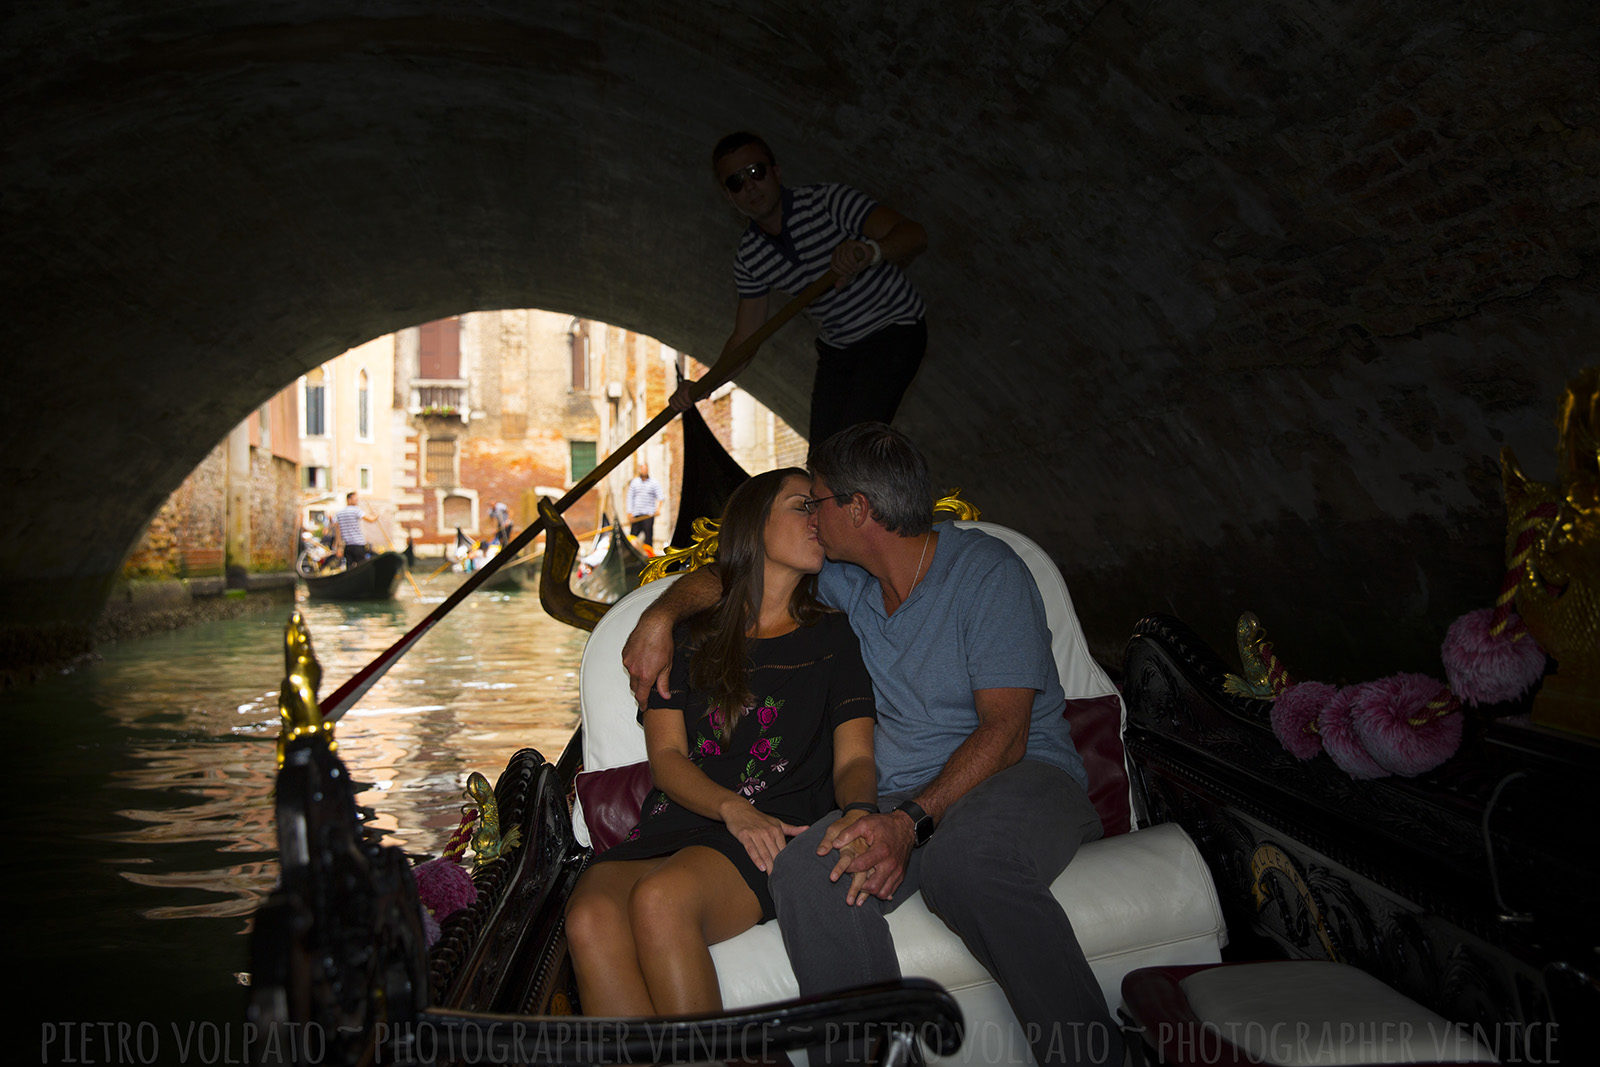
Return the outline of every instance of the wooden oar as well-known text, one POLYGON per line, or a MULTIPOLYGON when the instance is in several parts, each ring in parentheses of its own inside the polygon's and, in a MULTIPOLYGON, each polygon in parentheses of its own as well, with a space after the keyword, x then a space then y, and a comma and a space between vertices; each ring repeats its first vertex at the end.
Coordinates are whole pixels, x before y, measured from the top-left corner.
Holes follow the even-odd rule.
MULTIPOLYGON (((417 625, 320 703, 324 721, 336 721, 399 660, 426 632, 544 529, 542 517, 531 523, 482 568, 476 571, 417 625)), ((696 383, 693 398, 697 401, 725 382, 754 354, 761 344, 809 304, 833 287, 839 278, 831 269, 793 298, 736 348, 726 354, 696 383)), ((679 413, 668 406, 581 479, 555 503, 556 512, 564 512, 624 460, 667 425, 679 413)))

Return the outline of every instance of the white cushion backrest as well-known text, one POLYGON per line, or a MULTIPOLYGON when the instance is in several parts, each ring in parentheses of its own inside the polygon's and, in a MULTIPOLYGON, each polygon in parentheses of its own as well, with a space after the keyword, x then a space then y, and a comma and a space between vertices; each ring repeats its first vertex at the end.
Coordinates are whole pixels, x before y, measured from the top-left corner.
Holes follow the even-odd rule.
POLYGON ((580 712, 584 743, 584 769, 589 771, 631 765, 647 758, 643 732, 637 721, 637 708, 622 661, 622 648, 646 608, 678 578, 677 574, 646 584, 624 596, 608 610, 592 632, 584 651, 580 668, 580 712))
POLYGON ((1031 539, 1007 527, 979 521, 957 521, 955 526, 976 529, 1007 543, 1027 565, 1041 593, 1052 638, 1052 651, 1067 699, 1100 697, 1118 692, 1108 675, 1091 656, 1064 580, 1050 557, 1031 539))

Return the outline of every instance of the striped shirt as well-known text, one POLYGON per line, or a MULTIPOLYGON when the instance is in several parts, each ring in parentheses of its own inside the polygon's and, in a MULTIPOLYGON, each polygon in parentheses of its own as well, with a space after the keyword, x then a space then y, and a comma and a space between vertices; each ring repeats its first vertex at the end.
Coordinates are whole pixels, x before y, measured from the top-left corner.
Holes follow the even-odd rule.
MULTIPOLYGON (((783 189, 783 230, 774 237, 752 222, 739 242, 735 257, 735 281, 741 298, 761 298, 776 288, 795 295, 829 269, 834 248, 845 239, 863 239, 862 225, 877 203, 856 189, 832 182, 783 189)), ((807 314, 816 321, 823 341, 838 348, 847 345, 889 325, 917 323, 926 314, 922 299, 898 266, 883 260, 857 274, 843 290, 830 290, 807 307, 807 314)))
POLYGON ((357 505, 347 505, 336 512, 335 518, 341 538, 346 545, 367 545, 367 539, 362 527, 362 509, 357 505))
POLYGON ((626 490, 626 505, 629 516, 640 515, 652 515, 663 495, 660 484, 652 477, 641 478, 637 476, 628 483, 626 490))

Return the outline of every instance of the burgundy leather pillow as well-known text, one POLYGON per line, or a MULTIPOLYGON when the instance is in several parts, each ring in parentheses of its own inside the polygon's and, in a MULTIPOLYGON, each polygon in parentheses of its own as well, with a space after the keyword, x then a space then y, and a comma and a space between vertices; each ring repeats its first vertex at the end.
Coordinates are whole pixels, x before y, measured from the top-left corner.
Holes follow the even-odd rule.
POLYGON ((598 771, 580 772, 577 777, 576 789, 594 850, 597 854, 605 851, 626 837, 638 822, 643 801, 652 787, 652 778, 647 760, 630 765, 598 771))
POLYGON ((1087 770, 1089 797, 1101 818, 1105 837, 1128 832, 1131 827, 1129 784, 1121 735, 1121 708, 1119 698, 1113 693, 1101 697, 1067 699, 1065 715, 1071 727, 1072 740, 1087 770))

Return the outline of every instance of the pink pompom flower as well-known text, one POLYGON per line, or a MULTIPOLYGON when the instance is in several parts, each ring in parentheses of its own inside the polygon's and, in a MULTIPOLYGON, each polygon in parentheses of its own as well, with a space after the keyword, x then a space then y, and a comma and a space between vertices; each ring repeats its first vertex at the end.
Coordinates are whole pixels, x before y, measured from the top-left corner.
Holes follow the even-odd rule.
POLYGON ((1373 779, 1391 774, 1369 754, 1355 732, 1352 721, 1352 705, 1373 682, 1340 689, 1329 704, 1324 707, 1317 721, 1317 727, 1322 739, 1323 749, 1344 772, 1356 779, 1373 779))
POLYGON ((1317 728, 1317 720, 1324 707, 1332 701, 1337 691, 1335 686, 1320 682, 1304 682, 1288 685, 1274 701, 1270 714, 1273 731, 1285 749, 1301 761, 1310 759, 1322 751, 1323 743, 1317 728))
POLYGON ((420 901, 426 910, 440 921, 477 901, 478 892, 470 874, 456 861, 446 856, 422 863, 412 869, 420 901))
POLYGON ((1453 623, 1447 633, 1440 653, 1450 687, 1464 702, 1473 706, 1498 704, 1518 698, 1544 674, 1546 655, 1515 613, 1508 613, 1505 626, 1498 635, 1492 634, 1494 609, 1484 608, 1463 615, 1453 623))
POLYGON ((1460 746, 1463 724, 1458 702, 1445 683, 1418 673, 1401 673, 1363 686, 1351 704, 1350 719, 1355 734, 1368 754, 1389 772, 1409 777, 1430 771, 1449 759, 1460 746))

